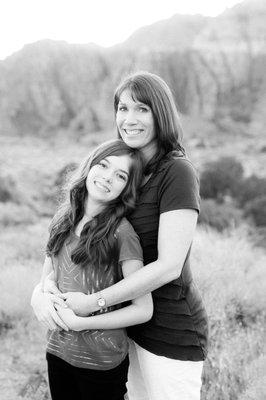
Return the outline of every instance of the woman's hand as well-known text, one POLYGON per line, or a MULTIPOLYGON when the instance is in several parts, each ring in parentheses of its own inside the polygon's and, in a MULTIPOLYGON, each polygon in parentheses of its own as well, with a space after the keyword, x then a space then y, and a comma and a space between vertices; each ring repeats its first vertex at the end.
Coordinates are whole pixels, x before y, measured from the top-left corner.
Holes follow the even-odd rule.
POLYGON ((78 331, 82 330, 81 323, 82 318, 77 316, 70 308, 64 308, 58 305, 55 305, 55 307, 57 311, 58 314, 62 320, 71 330, 78 331))
POLYGON ((78 316, 87 316, 91 313, 97 310, 96 302, 94 297, 92 296, 94 295, 87 295, 81 292, 67 292, 59 295, 58 295, 60 298, 65 300, 65 304, 78 316))
POLYGON ((43 292, 57 295, 61 294, 61 292, 58 288, 54 280, 49 278, 49 276, 45 278, 43 285, 43 292))
POLYGON ((64 308, 66 307, 63 300, 57 296, 53 294, 41 292, 40 285, 37 285, 34 290, 32 296, 31 301, 31 305, 36 316, 39 322, 43 324, 47 328, 51 330, 62 329, 67 331, 69 330, 68 326, 64 323, 57 313, 54 307, 54 304, 58 304, 64 308))

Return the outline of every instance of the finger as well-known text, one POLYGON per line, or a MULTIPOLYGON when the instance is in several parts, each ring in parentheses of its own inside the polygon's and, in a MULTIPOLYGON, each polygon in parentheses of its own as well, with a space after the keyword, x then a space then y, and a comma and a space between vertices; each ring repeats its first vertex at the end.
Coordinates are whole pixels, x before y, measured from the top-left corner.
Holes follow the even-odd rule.
POLYGON ((51 296, 52 301, 53 301, 55 307, 55 304, 57 304, 62 307, 65 308, 67 308, 68 307, 65 301, 57 295, 52 295, 54 296, 51 296))
POLYGON ((49 288, 49 292, 52 294, 57 295, 61 294, 60 290, 55 286, 50 286, 49 288))
POLYGON ((66 331, 70 330, 69 329, 68 327, 59 316, 55 310, 56 309, 54 309, 51 315, 55 323, 60 327, 66 331))
POLYGON ((60 298, 66 300, 68 298, 68 294, 70 293, 66 292, 68 293, 62 293, 60 292, 56 295, 60 298))

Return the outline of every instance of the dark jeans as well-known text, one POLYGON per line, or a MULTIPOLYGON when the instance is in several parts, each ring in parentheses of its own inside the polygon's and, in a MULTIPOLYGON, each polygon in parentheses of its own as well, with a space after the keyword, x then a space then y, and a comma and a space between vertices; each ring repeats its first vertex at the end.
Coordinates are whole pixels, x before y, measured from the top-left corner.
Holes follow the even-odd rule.
POLYGON ((46 357, 48 365, 48 374, 51 396, 53 400, 124 400, 124 395, 127 391, 126 386, 129 362, 128 357, 118 366, 109 370, 94 370, 75 367, 61 359, 47 352, 46 357))

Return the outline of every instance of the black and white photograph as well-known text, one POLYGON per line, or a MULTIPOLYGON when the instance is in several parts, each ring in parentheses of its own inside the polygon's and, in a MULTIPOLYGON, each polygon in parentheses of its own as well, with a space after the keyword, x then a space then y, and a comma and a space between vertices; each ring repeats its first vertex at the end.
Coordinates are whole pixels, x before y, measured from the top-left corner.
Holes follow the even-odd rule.
POLYGON ((0 0, 0 400, 266 400, 266 17, 266 0, 166 0, 162 1, 82 0, 0 0))

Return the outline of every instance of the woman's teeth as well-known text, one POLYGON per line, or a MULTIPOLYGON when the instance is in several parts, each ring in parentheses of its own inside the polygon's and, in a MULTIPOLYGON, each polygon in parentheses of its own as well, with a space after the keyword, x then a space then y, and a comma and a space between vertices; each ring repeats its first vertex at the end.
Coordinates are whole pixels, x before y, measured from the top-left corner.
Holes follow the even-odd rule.
POLYGON ((138 135, 143 131, 139 129, 129 130, 125 129, 126 134, 132 136, 138 135))

